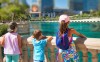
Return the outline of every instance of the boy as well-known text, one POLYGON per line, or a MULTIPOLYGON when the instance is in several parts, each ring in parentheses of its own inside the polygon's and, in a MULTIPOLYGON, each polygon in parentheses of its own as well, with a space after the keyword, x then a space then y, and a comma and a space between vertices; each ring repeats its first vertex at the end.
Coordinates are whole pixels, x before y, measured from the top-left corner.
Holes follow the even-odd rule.
POLYGON ((44 62, 44 55, 45 53, 44 54, 45 47, 47 43, 47 41, 51 41, 53 39, 52 36, 46 36, 48 37, 43 36, 41 31, 39 30, 35 30, 33 34, 34 37, 32 41, 34 48, 34 54, 33 59, 34 57, 34 62, 44 62))

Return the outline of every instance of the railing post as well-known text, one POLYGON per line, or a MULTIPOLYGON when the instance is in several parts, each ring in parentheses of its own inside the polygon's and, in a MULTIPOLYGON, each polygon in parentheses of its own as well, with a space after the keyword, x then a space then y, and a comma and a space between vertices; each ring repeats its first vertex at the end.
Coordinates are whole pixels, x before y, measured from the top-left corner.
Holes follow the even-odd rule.
POLYGON ((83 55, 82 51, 78 51, 79 58, 79 62, 83 62, 83 55))
POLYGON ((88 62, 92 62, 92 56, 91 52, 86 53, 88 54, 88 62))
POLYGON ((97 54, 98 62, 100 62, 100 53, 97 54))
POLYGON ((51 51, 49 47, 48 49, 48 58, 50 62, 51 62, 51 51))
POLYGON ((1 45, 0 47, 0 62, 3 62, 2 51, 1 45))

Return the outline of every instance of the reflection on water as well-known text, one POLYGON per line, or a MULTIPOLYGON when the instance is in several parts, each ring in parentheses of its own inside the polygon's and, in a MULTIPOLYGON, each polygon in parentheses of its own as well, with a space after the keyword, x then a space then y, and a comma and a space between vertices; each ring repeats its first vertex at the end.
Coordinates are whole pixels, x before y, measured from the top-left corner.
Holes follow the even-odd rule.
MULTIPOLYGON (((69 26, 70 28, 74 28, 75 29, 79 32, 82 33, 88 37, 93 38, 100 38, 100 22, 71 22, 69 26)), ((32 34, 32 32, 36 29, 40 29, 43 33, 44 35, 48 35, 55 36, 57 31, 58 31, 59 25, 59 23, 57 22, 30 22, 30 34, 32 34)))

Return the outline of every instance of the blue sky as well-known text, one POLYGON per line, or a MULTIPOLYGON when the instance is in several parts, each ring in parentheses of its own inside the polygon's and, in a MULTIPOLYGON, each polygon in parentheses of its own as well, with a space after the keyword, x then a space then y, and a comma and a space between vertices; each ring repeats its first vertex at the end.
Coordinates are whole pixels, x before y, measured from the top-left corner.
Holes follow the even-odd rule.
MULTIPOLYGON (((54 0, 55 3, 54 8, 58 8, 67 9, 68 7, 68 1, 70 0, 54 0)), ((29 5, 32 5, 32 2, 35 2, 37 0, 26 0, 29 5)))
POLYGON ((64 8, 62 9, 66 8, 64 9, 68 8, 68 0, 55 0, 55 8, 64 8))

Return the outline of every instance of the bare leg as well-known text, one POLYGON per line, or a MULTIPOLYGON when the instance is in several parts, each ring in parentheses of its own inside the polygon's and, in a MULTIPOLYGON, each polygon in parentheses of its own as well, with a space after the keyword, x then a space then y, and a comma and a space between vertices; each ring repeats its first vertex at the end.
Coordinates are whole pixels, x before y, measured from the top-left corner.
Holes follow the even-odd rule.
POLYGON ((58 60, 59 62, 63 62, 62 54, 60 52, 58 55, 58 60))

